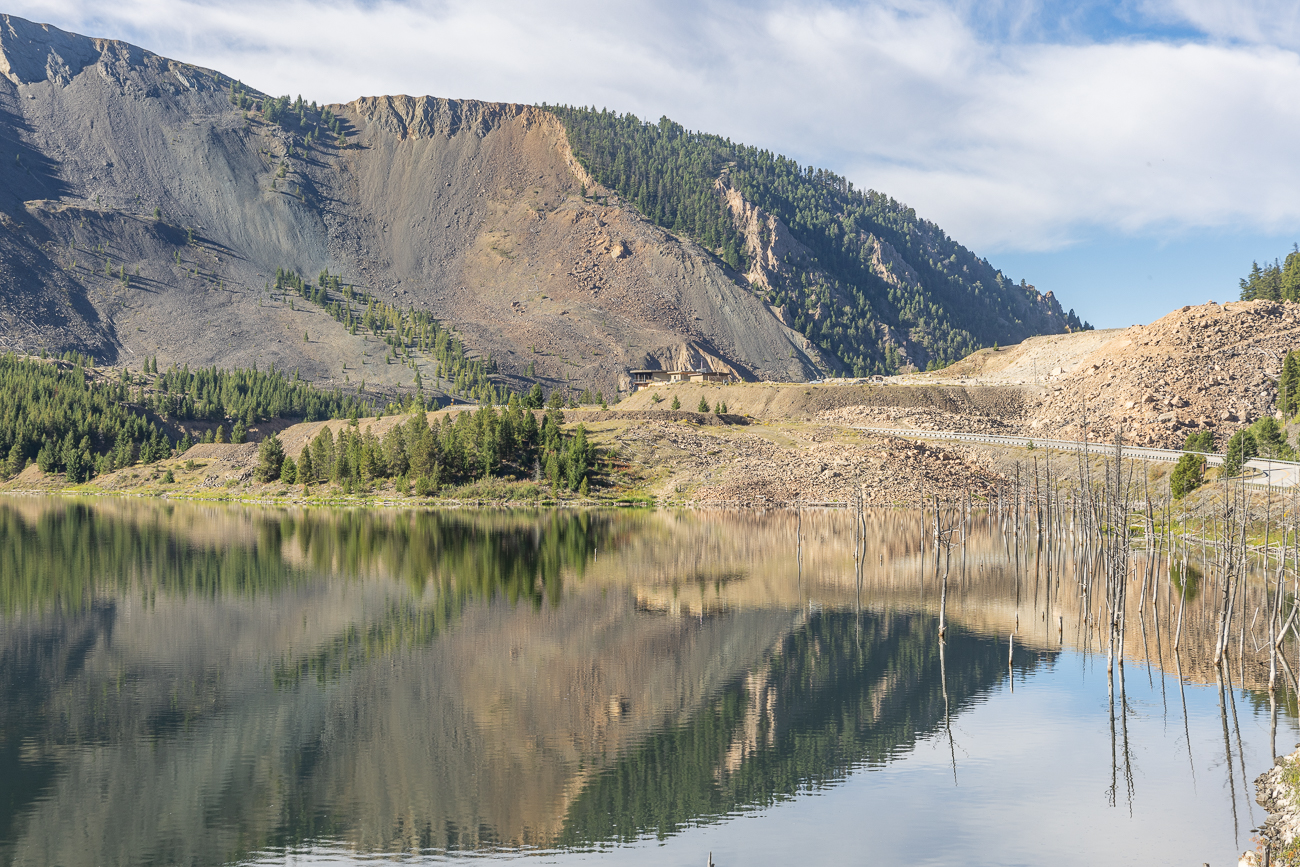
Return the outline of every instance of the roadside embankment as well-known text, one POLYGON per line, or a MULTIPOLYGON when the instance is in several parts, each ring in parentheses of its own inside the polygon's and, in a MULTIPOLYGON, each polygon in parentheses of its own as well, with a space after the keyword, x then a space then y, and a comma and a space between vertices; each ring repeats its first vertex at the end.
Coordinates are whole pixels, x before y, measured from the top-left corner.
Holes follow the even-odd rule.
POLYGON ((762 382, 725 384, 680 383, 647 388, 625 398, 616 406, 619 411, 666 409, 675 396, 683 409, 695 409, 702 400, 711 408, 724 403, 728 412, 766 420, 809 421, 826 412, 848 407, 894 408, 948 415, 989 417, 1014 421, 1024 417, 1026 402, 1023 390, 1015 386, 969 388, 951 385, 902 386, 887 384, 848 385, 762 382))

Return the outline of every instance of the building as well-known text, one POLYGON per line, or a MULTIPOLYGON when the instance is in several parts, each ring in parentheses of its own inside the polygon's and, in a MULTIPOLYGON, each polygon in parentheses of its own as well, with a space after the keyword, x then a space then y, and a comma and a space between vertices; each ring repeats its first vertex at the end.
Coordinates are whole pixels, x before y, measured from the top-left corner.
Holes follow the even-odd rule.
POLYGON ((641 369, 630 371, 631 389, 635 392, 647 387, 685 382, 706 383, 728 383, 733 381, 732 374, 701 369, 697 370, 678 370, 674 371, 641 369))

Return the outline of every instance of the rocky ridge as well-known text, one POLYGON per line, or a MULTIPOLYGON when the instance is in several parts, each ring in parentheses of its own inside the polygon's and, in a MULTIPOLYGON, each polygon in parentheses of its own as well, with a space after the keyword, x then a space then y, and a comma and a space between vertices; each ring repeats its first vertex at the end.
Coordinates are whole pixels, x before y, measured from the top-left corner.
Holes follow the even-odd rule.
POLYGON ((982 412, 966 408, 924 416, 914 412, 852 411, 865 422, 888 419, 903 427, 981 432, 1003 432, 1063 439, 1082 438, 1086 421, 1088 438, 1110 438, 1119 427, 1128 443, 1178 449, 1190 431, 1212 430, 1220 444, 1239 428, 1275 411, 1282 363, 1286 353, 1300 345, 1300 304, 1266 300, 1185 306, 1150 324, 1101 332, 1034 337, 1015 346, 982 350, 941 371, 890 378, 893 388, 960 387, 972 392, 1019 390, 1024 403, 988 407, 982 412))
POLYGON ((1025 428, 1023 416, 1001 416, 969 411, 955 412, 928 407, 904 406, 848 406, 820 412, 815 419, 824 424, 855 428, 872 427, 930 431, 956 431, 966 433, 1020 435, 1025 428))

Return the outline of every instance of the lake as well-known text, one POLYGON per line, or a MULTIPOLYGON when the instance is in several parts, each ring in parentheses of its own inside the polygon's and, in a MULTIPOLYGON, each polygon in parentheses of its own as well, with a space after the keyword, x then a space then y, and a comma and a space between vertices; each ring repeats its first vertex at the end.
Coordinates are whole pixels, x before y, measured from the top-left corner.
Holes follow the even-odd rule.
POLYGON ((1225 668, 1212 665, 1213 613, 1194 567, 1134 574, 1121 664, 1112 667, 1068 557, 1015 544, 993 518, 974 518, 963 542, 938 564, 918 510, 848 511, 763 512, 297 510, 120 499, 0 499, 0 862, 9 865, 403 864, 502 861, 544 864, 694 865, 817 864, 1234 864, 1266 816, 1254 802, 1254 778, 1299 740, 1294 693, 1267 692, 1267 665, 1248 653, 1259 637, 1246 631, 1225 668), (948 570, 945 639, 939 640, 940 570, 948 570))

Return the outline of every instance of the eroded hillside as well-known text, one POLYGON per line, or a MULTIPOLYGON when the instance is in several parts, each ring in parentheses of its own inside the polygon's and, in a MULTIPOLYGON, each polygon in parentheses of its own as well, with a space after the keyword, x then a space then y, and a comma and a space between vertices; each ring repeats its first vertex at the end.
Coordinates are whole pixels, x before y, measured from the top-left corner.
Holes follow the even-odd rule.
MULTIPOLYGON (((269 98, 252 90, 241 108, 229 78, 117 42, 88 39, 6 16, 0 29, 0 104, 5 132, 0 208, 7 215, 0 264, 8 298, 3 327, 6 344, 21 351, 78 348, 111 360, 157 355, 161 363, 293 366, 317 381, 412 384, 413 367, 388 363, 386 345, 331 319, 321 309, 272 291, 273 276, 280 267, 312 279, 323 270, 394 307, 424 309, 458 329, 470 351, 493 359, 507 380, 599 387, 612 394, 629 366, 707 365, 748 377, 800 379, 830 365, 806 339, 782 325, 761 300, 740 286, 715 256, 646 222, 630 207, 611 200, 573 162, 559 122, 548 112, 524 106, 410 97, 364 98, 344 106, 292 106, 274 122, 254 109, 269 98), (335 118, 342 137, 320 127, 320 118, 335 118)), ((416 359, 427 383, 432 364, 416 359)))
MULTIPOLYGON (((594 388, 612 396, 634 367, 712 367, 746 379, 801 380, 846 369, 846 341, 897 347, 896 363, 905 363, 919 336, 884 319, 829 339, 844 281, 805 311, 772 296, 775 284, 797 279, 778 268, 785 247, 809 254, 778 215, 753 205, 721 176, 707 186, 752 266, 746 275, 727 264, 728 250, 703 248, 687 232, 662 227, 581 168, 557 113, 529 106, 405 96, 372 97, 330 106, 269 96, 225 76, 116 41, 86 38, 11 16, 0 16, 0 285, 7 302, 0 312, 0 341, 18 351, 75 349, 128 365, 155 354, 161 364, 276 365, 318 382, 396 386, 454 387, 429 351, 393 351, 399 324, 387 335, 354 325, 372 303, 428 313, 458 333, 468 351, 511 387, 594 388), (334 276, 333 312, 274 286, 277 272, 320 284, 322 271, 334 276)), ((934 292, 901 257, 910 241, 863 235, 869 255, 864 277, 901 292, 934 292)), ((1064 329, 1059 307, 1049 297, 1034 328, 1064 329)), ((946 320, 962 325, 960 296, 939 293, 946 320)), ((797 273, 821 274, 829 265, 811 257, 797 273)))

